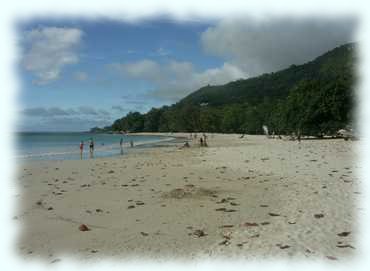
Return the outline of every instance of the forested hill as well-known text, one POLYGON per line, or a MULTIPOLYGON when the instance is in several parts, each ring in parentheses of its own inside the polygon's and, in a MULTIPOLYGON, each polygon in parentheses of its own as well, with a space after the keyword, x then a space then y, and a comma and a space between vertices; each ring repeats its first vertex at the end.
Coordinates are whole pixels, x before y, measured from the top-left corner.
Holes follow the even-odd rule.
POLYGON ((173 105, 159 108, 154 108, 145 114, 137 112, 130 112, 124 117, 115 121, 112 126, 107 127, 103 130, 141 132, 194 132, 198 131, 235 133, 262 133, 262 125, 266 125, 276 133, 283 134, 300 131, 306 135, 330 134, 350 124, 353 106, 355 74, 355 44, 346 44, 332 50, 303 65, 292 65, 287 69, 244 80, 239 80, 218 86, 206 86, 194 92, 173 105))
POLYGON ((180 101, 180 104, 191 104, 195 105, 203 103, 207 103, 210 105, 222 105, 235 103, 239 103, 247 101, 251 103, 259 102, 266 97, 273 99, 286 97, 293 86, 303 80, 321 79, 326 80, 335 80, 339 76, 350 73, 353 65, 353 56, 352 49, 355 44, 347 44, 334 49, 328 52, 312 61, 302 65, 292 65, 287 69, 273 73, 265 74, 250 79, 234 81, 224 85, 216 86, 206 86, 194 92, 180 101))

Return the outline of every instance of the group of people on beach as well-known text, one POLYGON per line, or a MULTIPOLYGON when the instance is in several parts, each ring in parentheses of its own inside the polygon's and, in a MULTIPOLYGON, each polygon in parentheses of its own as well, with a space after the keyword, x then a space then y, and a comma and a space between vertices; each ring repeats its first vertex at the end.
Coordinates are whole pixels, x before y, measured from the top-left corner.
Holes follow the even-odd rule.
MULTIPOLYGON (((94 158, 94 142, 93 138, 90 138, 89 143, 89 157, 90 159, 94 158)), ((80 150, 80 159, 82 160, 83 158, 84 144, 85 146, 84 141, 81 140, 79 148, 80 150)), ((120 147, 120 154, 123 155, 124 153, 124 151, 123 146, 124 142, 123 138, 121 138, 119 143, 120 147)), ((132 140, 130 140, 130 147, 134 147, 134 141, 132 140)))
POLYGON ((208 147, 207 140, 207 136, 204 132, 203 134, 200 138, 199 140, 200 142, 200 146, 203 147, 208 147))
MULTIPOLYGON (((199 146, 202 147, 208 147, 207 138, 209 137, 204 133, 203 132, 202 136, 199 137, 199 146)), ((197 140, 198 135, 196 134, 198 133, 190 133, 190 139, 195 140, 197 140)), ((189 143, 187 142, 186 142, 183 147, 190 147, 189 143)))
MULTIPOLYGON (((91 138, 89 141, 89 157, 92 158, 94 157, 94 140, 91 138)), ((82 161, 83 156, 84 142, 85 141, 81 141, 80 144, 80 158, 82 161)))

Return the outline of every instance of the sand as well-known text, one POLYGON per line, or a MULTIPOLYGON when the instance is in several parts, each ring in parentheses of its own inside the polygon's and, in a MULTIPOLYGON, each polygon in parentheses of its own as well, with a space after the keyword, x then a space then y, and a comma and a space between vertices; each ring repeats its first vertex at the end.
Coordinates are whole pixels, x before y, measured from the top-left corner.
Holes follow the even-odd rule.
POLYGON ((194 140, 189 148, 178 149, 183 144, 181 139, 173 143, 162 143, 161 147, 140 149, 123 156, 79 161, 36 161, 20 164, 18 177, 19 193, 17 197, 19 208, 14 218, 22 227, 17 246, 22 257, 43 259, 52 263, 71 257, 81 260, 122 259, 201 259, 205 257, 255 259, 323 259, 329 261, 348 259, 356 253, 357 198, 361 196, 356 163, 355 148, 356 142, 340 140, 304 140, 300 143, 257 136, 223 135, 215 134, 208 137, 209 148, 200 148, 194 140), (83 223, 90 229, 84 232, 78 229, 83 223))

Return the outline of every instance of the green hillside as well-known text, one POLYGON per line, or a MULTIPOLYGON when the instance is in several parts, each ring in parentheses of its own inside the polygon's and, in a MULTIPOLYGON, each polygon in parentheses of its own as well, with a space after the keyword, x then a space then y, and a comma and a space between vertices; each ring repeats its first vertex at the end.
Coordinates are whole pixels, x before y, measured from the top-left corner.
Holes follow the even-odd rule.
POLYGON ((304 134, 311 135, 330 134, 350 124, 353 108, 355 73, 355 44, 346 44, 332 50, 303 65, 292 65, 287 69, 244 80, 239 80, 218 86, 205 86, 187 96, 174 105, 154 108, 145 114, 131 112, 124 117, 115 121, 112 125, 104 130, 140 132, 194 132, 198 131, 235 133, 262 133, 262 125, 266 125, 276 133, 283 134, 300 131, 304 134))

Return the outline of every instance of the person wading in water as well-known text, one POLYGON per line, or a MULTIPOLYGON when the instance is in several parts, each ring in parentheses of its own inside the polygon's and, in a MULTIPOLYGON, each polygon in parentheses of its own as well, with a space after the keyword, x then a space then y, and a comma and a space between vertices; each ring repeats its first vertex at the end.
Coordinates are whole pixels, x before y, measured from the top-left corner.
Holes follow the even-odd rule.
POLYGON ((93 139, 90 139, 90 143, 89 147, 90 151, 90 158, 94 158, 93 157, 94 153, 93 155, 94 149, 94 143, 93 139))
POLYGON ((83 151, 84 143, 82 140, 80 143, 80 148, 79 146, 80 150, 80 158, 82 161, 83 155, 83 151))
POLYGON ((120 141, 120 152, 122 156, 123 154, 123 138, 121 138, 120 141))

